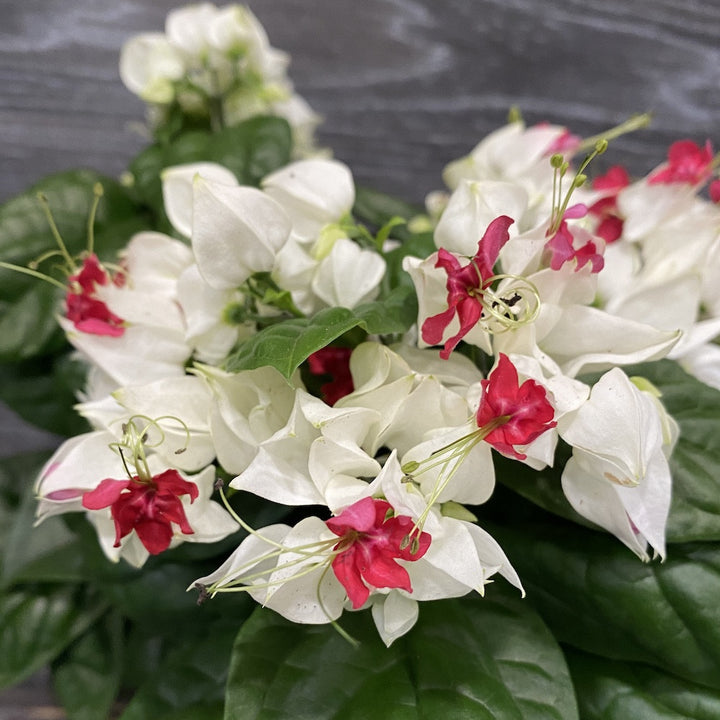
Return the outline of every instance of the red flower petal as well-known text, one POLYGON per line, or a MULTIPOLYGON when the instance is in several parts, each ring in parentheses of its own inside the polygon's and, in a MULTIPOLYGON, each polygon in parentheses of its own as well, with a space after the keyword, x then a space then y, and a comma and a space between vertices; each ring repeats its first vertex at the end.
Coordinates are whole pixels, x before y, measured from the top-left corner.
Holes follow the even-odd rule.
POLYGON ((354 608, 360 608, 367 600, 371 588, 397 588, 412 592, 409 574, 406 569, 397 563, 398 559, 409 561, 417 560, 425 554, 431 542, 430 534, 422 532, 414 542, 408 537, 414 526, 412 519, 406 516, 389 517, 393 507, 386 500, 364 498, 345 509, 341 514, 326 521, 328 528, 343 539, 334 547, 338 553, 332 563, 333 572, 345 589, 354 608))
POLYGON ((131 482, 130 480, 124 480, 104 479, 95 489, 84 493, 82 501, 82 505, 87 509, 93 510, 97 510, 109 507, 118 500, 122 491, 126 489, 131 482))
POLYGON ((500 426, 490 431, 483 439, 502 453, 521 459, 526 459, 524 455, 513 446, 529 444, 547 430, 555 426, 554 417, 554 410, 547 398, 545 388, 531 379, 527 379, 520 386, 516 368, 505 354, 501 353, 496 367, 487 379, 481 381, 483 393, 476 416, 476 421, 479 428, 485 427, 497 419, 506 418, 500 426))

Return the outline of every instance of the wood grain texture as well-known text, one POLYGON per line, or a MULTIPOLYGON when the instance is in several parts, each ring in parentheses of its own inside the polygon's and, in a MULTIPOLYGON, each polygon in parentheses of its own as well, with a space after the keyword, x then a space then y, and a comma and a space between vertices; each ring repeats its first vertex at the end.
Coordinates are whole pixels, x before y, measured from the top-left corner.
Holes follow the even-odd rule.
MULTIPOLYGON (((638 111, 654 111, 653 128, 617 141, 609 159, 622 157, 639 174, 661 160, 668 144, 679 137, 718 140, 720 68, 720 3, 691 0, 588 0, 363 0, 255 0, 251 5, 266 27, 273 44, 292 53, 291 73, 298 89, 325 118, 320 140, 351 166, 358 180, 416 201, 441 184, 438 175, 446 162, 467 152, 482 136, 502 123, 511 104, 519 105, 530 122, 545 120, 564 123, 580 134, 593 134, 638 111)), ((4 171, 0 177, 0 200, 9 197, 47 173, 84 165, 112 174, 119 174, 144 142, 130 127, 142 119, 142 104, 123 87, 116 70, 121 43, 134 33, 162 29, 165 14, 175 3, 168 0, 3 0, 0 4, 0 139, 4 171)))
MULTIPOLYGON (((653 128, 616 141, 607 162, 624 160, 635 173, 643 173, 662 160, 669 143, 681 137, 720 142, 720 45, 720 2, 691 0, 429 0, 253 0, 252 8, 266 27, 273 45, 292 53, 291 74, 299 91, 325 119, 319 140, 350 165, 358 181, 418 202, 428 191, 441 187, 440 173, 446 162, 468 152, 481 137, 504 122, 509 106, 518 105, 530 123, 545 120, 569 125, 577 134, 594 134, 636 112, 653 111, 653 128)), ((0 202, 23 190, 48 173, 84 166, 117 176, 145 143, 133 126, 142 121, 143 105, 122 86, 116 66, 122 42, 135 33, 162 30, 166 12, 178 3, 171 0, 0 0, 0 202)), ((63 716, 43 705, 51 702, 44 677, 0 696, 0 720, 63 716)), ((0 410, 0 455, 18 447, 52 446, 54 438, 33 432, 0 410)))

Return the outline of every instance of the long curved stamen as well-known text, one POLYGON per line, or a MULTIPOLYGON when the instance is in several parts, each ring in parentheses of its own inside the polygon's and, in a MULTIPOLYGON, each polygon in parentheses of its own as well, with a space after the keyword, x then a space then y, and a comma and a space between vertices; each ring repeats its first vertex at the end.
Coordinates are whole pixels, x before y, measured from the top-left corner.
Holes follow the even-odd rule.
POLYGON ((93 189, 93 201, 88 219, 87 230, 87 251, 88 255, 92 255, 94 251, 94 227, 98 205, 100 200, 104 193, 102 185, 99 182, 94 184, 93 189))
MULTIPOLYGON (((491 328, 487 325, 487 330, 496 334, 521 327, 534 321, 538 316, 541 304, 539 292, 534 284, 529 280, 520 276, 509 274, 498 274, 489 278, 485 286, 477 291, 483 307, 484 312, 500 325, 500 329, 491 328), (520 284, 510 286, 506 291, 512 293, 510 299, 492 290, 490 285, 503 280, 511 280, 516 281, 520 284)), ((484 318, 484 322, 488 324, 488 318, 484 318)))
POLYGON ((625 134, 648 126, 652 119, 652 113, 644 113, 631 116, 630 118, 619 125, 599 134, 584 139, 578 147, 578 151, 586 151, 596 146, 598 142, 603 140, 610 141, 625 134))
POLYGON ((6 269, 28 275, 32 277, 50 283, 64 291, 68 290, 65 284, 48 275, 39 272, 33 269, 5 262, 0 261, 0 267, 6 269))
POLYGON ((47 196, 42 193, 38 193, 37 198, 40 203, 49 225, 53 236, 59 248, 61 254, 65 261, 68 268, 72 272, 77 272, 77 267, 66 246, 61 236, 53 217, 47 196))
POLYGON ((550 227, 547 234, 552 235, 556 233, 560 227, 574 191, 586 182, 587 176, 583 173, 592 160, 606 151, 608 146, 608 139, 604 137, 595 142, 593 150, 585 157, 574 176, 569 187, 563 198, 562 191, 562 179, 570 165, 558 154, 552 156, 551 164, 555 170, 553 193, 553 202, 550 227), (557 177, 557 194, 555 190, 555 181, 557 177))
POLYGON ((430 469, 439 465, 444 466, 439 474, 434 486, 427 498, 425 509, 419 516, 408 534, 409 538, 417 537, 421 531, 429 514, 443 492, 455 475, 465 459, 477 444, 483 440, 492 432, 507 422, 511 417, 506 415, 493 418, 490 422, 444 447, 432 453, 428 459, 414 464, 410 468, 411 463, 406 463, 401 469, 412 478, 420 475, 430 469), (406 470, 413 470, 409 474, 406 470))
POLYGON ((166 440, 166 434, 160 425, 160 421, 169 419, 177 423, 185 432, 185 442, 175 453, 183 453, 187 448, 191 439, 190 430, 186 423, 176 416, 166 415, 153 418, 140 414, 135 414, 122 424, 122 436, 120 440, 109 444, 109 447, 121 456, 124 467, 130 479, 136 474, 139 479, 145 482, 149 482, 152 476, 147 459, 146 448, 154 448, 159 446, 166 440), (159 433, 159 439, 150 443, 148 434, 151 429, 159 433), (129 461, 137 471, 133 474, 128 467, 128 459, 125 454, 124 450, 129 451, 131 457, 129 461), (144 424, 139 430, 136 424, 137 420, 142 420, 144 424))
MULTIPOLYGON (((312 549, 312 553, 307 556, 314 557, 320 551, 337 544, 335 539, 306 544, 295 548, 276 549, 250 559, 235 569, 229 574, 215 583, 210 587, 230 587, 241 584, 248 585, 247 580, 271 574, 279 569, 306 561, 307 557, 303 557, 256 573, 245 574, 246 569, 248 570, 265 561, 276 559, 289 552, 304 552, 312 549)), ((332 559, 336 553, 332 553, 328 556, 332 559)))
MULTIPOLYGON (((236 512, 229 502, 223 488, 220 486, 219 491, 222 502, 229 513, 248 534, 253 536, 272 546, 277 547, 281 552, 298 552, 303 553, 310 557, 314 556, 317 553, 304 551, 305 546, 290 547, 266 537, 246 523, 236 512)), ((325 543, 336 544, 338 539, 329 539, 310 544, 310 546, 325 543)))
MULTIPOLYGON (((213 584, 206 588, 211 597, 222 592, 247 592, 255 590, 262 590, 280 586, 284 583, 299 579, 317 570, 325 563, 316 563, 288 577, 284 577, 279 580, 246 585, 223 585, 213 584)), ((257 574, 260 576, 269 575, 287 566, 294 564, 298 564, 298 560, 291 563, 287 563, 257 574)))
MULTIPOLYGON (((253 583, 252 581, 259 578, 270 577, 275 573, 284 569, 307 563, 307 556, 300 557, 280 564, 267 569, 235 577, 231 580, 224 578, 207 587, 208 592, 212 595, 222 592, 240 592, 259 589, 268 589, 302 577, 327 564, 328 567, 336 553, 331 553, 328 557, 319 562, 310 565, 302 571, 278 580, 261 583, 253 583)), ((281 556, 287 552, 295 552, 291 547, 282 552, 278 551, 250 560, 246 565, 253 566, 265 559, 270 559, 281 556)), ((335 541, 329 541, 326 546, 330 548, 335 541)), ((310 557, 315 557, 317 552, 310 555, 310 557)))

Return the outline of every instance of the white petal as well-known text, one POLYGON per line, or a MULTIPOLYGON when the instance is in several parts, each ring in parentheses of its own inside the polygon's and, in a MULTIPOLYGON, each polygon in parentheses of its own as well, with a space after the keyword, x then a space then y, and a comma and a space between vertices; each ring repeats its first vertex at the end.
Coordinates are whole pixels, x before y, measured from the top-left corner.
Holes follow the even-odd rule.
POLYGON ((277 203, 259 190, 247 187, 234 187, 205 180, 197 175, 194 184, 192 245, 200 272, 211 287, 225 289, 239 287, 254 271, 271 271, 277 253, 287 240, 291 229, 289 218, 277 203))
POLYGON ((352 209, 355 197, 355 188, 351 173, 347 166, 335 160, 317 159, 309 159, 293 163, 265 177, 261 185, 267 194, 281 204, 291 219, 294 232, 305 238, 315 238, 324 225, 337 222, 352 209))
MULTIPOLYGON (((477 251, 478 244, 491 222, 501 215, 506 215, 514 219, 521 217, 527 206, 527 193, 517 184, 489 181, 462 181, 451 197, 447 207, 443 213, 435 230, 434 239, 436 247, 445 249, 456 254, 473 257, 477 251)), ((516 227, 511 226, 510 233, 516 232, 516 227)))
POLYGON ((162 103, 170 102, 174 97, 173 81, 181 78, 185 72, 185 64, 180 54, 170 44, 162 33, 147 33, 132 37, 122 47, 119 66, 121 79, 127 88, 147 102, 162 103))
POLYGON ((188 471, 197 471, 211 463, 216 455, 209 430, 209 418, 211 394, 204 381, 194 376, 184 376, 175 378, 165 378, 149 384, 130 386, 118 389, 112 396, 132 415, 140 415, 156 421, 163 435, 153 425, 147 429, 149 440, 155 451, 173 467, 188 471))
POLYGON ((93 335, 76 330, 71 322, 64 318, 57 318, 71 344, 93 363, 97 365, 120 386, 142 383, 167 377, 177 377, 185 374, 185 364, 190 354, 190 350, 186 344, 183 335, 174 330, 139 326, 127 327, 122 337, 110 337, 93 335))
POLYGON ((600 476, 606 475, 610 481, 623 485, 636 485, 644 480, 650 459, 662 446, 663 434, 656 406, 646 394, 637 389, 619 367, 608 372, 593 386, 589 400, 581 406, 562 435, 564 440, 583 452, 582 458, 577 456, 576 461, 591 463, 600 476))
POLYGON ((159 294, 168 298, 175 298, 177 279, 186 268, 193 263, 192 251, 186 244, 159 232, 146 231, 134 235, 121 255, 127 272, 126 283, 130 287, 146 293, 159 294))
POLYGON ((619 487, 615 489, 627 513, 635 526, 661 558, 665 558, 665 530, 670 507, 672 480, 667 460, 662 452, 655 452, 651 458, 647 466, 646 476, 641 484, 634 488, 626 487, 619 487))
MULTIPOLYGON (((321 624, 333 621, 341 615, 346 595, 345 590, 328 568, 329 560, 328 555, 309 556, 289 550, 278 558, 277 566, 269 580, 277 589, 270 588, 265 604, 293 622, 313 624, 321 624), (303 574, 311 565, 318 565, 314 571, 303 574), (289 564, 299 560, 296 564, 289 564)), ((300 546, 323 540, 330 540, 336 537, 318 517, 308 517, 298 523, 284 539, 283 546, 290 548, 300 546)))
POLYGON ((334 244, 330 254, 321 261, 312 280, 312 291, 330 307, 345 307, 351 309, 374 298, 379 291, 379 285, 384 275, 386 266, 384 259, 376 252, 360 248, 355 242, 346 238, 340 238, 334 244))
POLYGON ((647 545, 643 538, 634 531, 626 510, 612 484, 584 470, 575 459, 571 458, 566 464, 562 477, 563 492, 574 509, 581 515, 613 534, 642 559, 648 561, 647 545))
POLYGON ((604 369, 614 364, 627 364, 660 359, 665 356, 680 338, 681 332, 660 331, 647 324, 616 317, 596 308, 575 305, 565 308, 555 326, 540 342, 541 348, 560 364, 565 375, 573 377, 580 373, 604 369))
POLYGON ((192 236, 193 182, 195 175, 199 175, 207 180, 236 187, 238 183, 235 174, 223 166, 216 163, 206 162, 199 162, 164 168, 161 174, 163 199, 165 211, 171 223, 176 230, 187 238, 192 236))
POLYGON ((373 598, 372 615, 379 634, 384 643, 388 647, 398 638, 407 633, 415 624, 419 616, 418 602, 399 592, 391 590, 387 595, 375 594, 373 598))
POLYGON ((166 17, 165 31, 169 41, 176 47, 191 56, 199 56, 207 46, 207 37, 209 26, 219 10, 210 3, 199 3, 171 10, 166 17))
POLYGON ((720 346, 712 343, 708 343, 699 347, 684 355, 680 363, 683 368, 689 373, 709 386, 720 390, 720 346))
POLYGON ((185 337, 188 344, 195 349, 195 356, 198 361, 220 365, 240 336, 245 337, 255 332, 253 322, 241 326, 228 324, 225 318, 225 310, 242 295, 233 290, 220 290, 210 287, 201 276, 197 265, 191 265, 182 273, 177 283, 178 300, 184 315, 186 327, 185 337))
POLYGON ((287 535, 291 528, 283 523, 264 527, 245 538, 225 562, 216 570, 208 575, 199 578, 187 589, 192 589, 196 583, 208 586, 217 583, 223 585, 242 576, 261 570, 270 570, 276 565, 276 557, 266 558, 266 554, 274 552, 277 543, 281 543, 287 535))

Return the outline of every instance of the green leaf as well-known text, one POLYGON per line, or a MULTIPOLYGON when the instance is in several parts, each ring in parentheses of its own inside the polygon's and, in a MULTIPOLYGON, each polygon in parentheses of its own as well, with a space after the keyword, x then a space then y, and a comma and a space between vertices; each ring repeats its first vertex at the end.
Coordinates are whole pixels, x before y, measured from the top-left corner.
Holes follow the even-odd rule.
POLYGON ((90 425, 73 408, 78 401, 77 392, 85 385, 86 365, 69 354, 63 354, 57 357, 34 358, 21 364, 0 365, 0 399, 29 423, 46 430, 67 437, 89 431, 90 425))
POLYGON ((22 589, 16 589, 0 597, 0 689, 20 681, 51 661, 92 624, 106 608, 94 594, 77 587, 29 587, 22 589))
POLYGON ((586 527, 597 528, 597 526, 580 516, 572 507, 562 491, 561 482, 562 470, 571 455, 571 448, 560 439, 556 452, 554 466, 536 470, 513 459, 504 457, 496 453, 492 455, 497 480, 505 486, 542 508, 586 527))
POLYGON ((720 717, 720 692, 673 676, 646 665, 612 661, 568 649, 566 656, 576 691, 582 720, 624 720, 646 718, 657 720, 715 720, 720 717))
MULTIPOLYGON (((383 227, 397 217, 407 220, 423 212, 421 208, 381 192, 357 185, 355 203, 353 209, 353 215, 379 229, 383 227)), ((411 236, 410 232, 404 227, 398 227, 393 229, 393 236, 403 240, 411 236)))
POLYGON ((563 720, 577 717, 575 699, 562 654, 544 624, 517 595, 493 585, 486 596, 421 604, 419 622, 410 632, 387 649, 379 639, 368 611, 344 615, 340 624, 362 642, 358 648, 351 647, 330 625, 308 626, 290 623, 269 610, 257 609, 236 638, 228 684, 225 720, 323 720, 391 717, 395 720, 434 718, 489 720, 563 720))
POLYGON ((221 699, 213 702, 207 702, 203 701, 172 710, 157 717, 153 720, 223 720, 224 716, 224 703, 221 699))
POLYGON ((672 505, 667 530, 668 542, 685 542, 699 540, 720 540, 720 391, 709 387, 686 373, 675 362, 663 361, 630 367, 627 374, 643 376, 652 382, 662 393, 661 402, 680 425, 680 438, 670 460, 673 483, 672 505))
POLYGON ((720 688, 720 605, 716 600, 720 595, 720 546, 714 542, 671 546, 665 562, 643 563, 613 537, 556 520, 552 524, 523 522, 521 531, 515 523, 512 528, 485 526, 504 548, 522 580, 530 600, 560 640, 582 650, 615 659, 648 663, 695 682, 720 688))
POLYGON ((130 168, 135 180, 134 187, 142 201, 158 212, 163 210, 161 171, 166 168, 175 165, 205 161, 216 162, 230 169, 241 184, 258 186, 264 176, 289 162, 292 142, 290 128, 286 121, 278 117, 258 116, 216 133, 201 130, 187 131, 178 134, 171 142, 153 145, 142 152, 131 162, 130 168))
POLYGON ((120 720, 145 720, 150 717, 162 720, 177 720, 195 718, 212 719, 222 717, 219 711, 223 698, 233 640, 233 628, 237 628, 237 621, 230 616, 229 622, 217 622, 199 637, 187 632, 188 627, 180 627, 170 650, 158 660, 156 671, 148 676, 122 715, 120 720))
MULTIPOLYGON (((720 391, 709 387, 686 373, 675 362, 665 360, 623 368, 628 375, 645 377, 662 392, 661 402, 680 425, 680 438, 670 459, 670 467, 673 480, 672 501, 666 536, 669 543, 720 540, 720 391)), ((554 467, 537 472, 515 462, 496 458, 497 476, 499 481, 546 510, 585 525, 590 524, 578 516, 563 495, 560 481, 562 470, 570 454, 569 448, 561 443, 554 467)))
MULTIPOLYGON (((113 180, 90 171, 72 171, 48 177, 24 193, 8 201, 0 207, 0 260, 23 267, 47 251, 58 248, 43 208, 37 197, 38 193, 45 195, 62 238, 72 256, 87 248, 87 223, 94 199, 93 188, 97 182, 103 186, 104 194, 98 207, 95 225, 95 250, 102 259, 114 260, 116 252, 126 244, 131 235, 145 226, 145 220, 129 197, 126 189, 113 180)), ((4 316, 0 322, 0 360, 15 361, 52 351, 58 347, 60 335, 56 329, 53 314, 61 293, 42 281, 17 272, 0 268, 0 308, 4 316)), ((52 272, 53 262, 49 260, 40 267, 43 272, 52 272)))
MULTIPOLYGON (((16 361, 34 357, 46 351, 50 352, 54 349, 60 349, 64 344, 64 336, 55 318, 56 313, 61 309, 62 295, 59 289, 40 280, 34 280, 33 285, 20 294, 13 303, 6 303, 0 321, 0 361, 16 361)), ((10 272, 1 268, 0 272, 10 272)))
POLYGON ((414 285, 410 276, 402 267, 402 261, 407 256, 412 256, 424 259, 437 250, 435 246, 432 233, 413 234, 399 247, 385 254, 387 268, 384 280, 388 287, 392 288, 403 286, 414 289, 414 285))
POLYGON ((68 572, 68 567, 60 563, 59 549, 75 546, 75 536, 68 531, 59 517, 50 518, 37 527, 34 526, 37 503, 33 487, 35 478, 44 461, 48 458, 46 454, 31 453, 0 461, 0 466, 4 473, 13 474, 16 483, 19 479, 22 490, 22 499, 9 522, 9 529, 2 546, 3 552, 0 585, 7 586, 21 577, 27 579, 25 572, 29 566, 42 561, 46 556, 52 556, 52 563, 44 566, 49 577, 34 572, 32 580, 59 580, 78 579, 76 563, 74 557, 67 557, 66 561, 76 572, 68 572))
POLYGON ((323 309, 311 318, 294 319, 265 328, 244 342, 227 360, 226 369, 235 372, 266 366, 276 367, 287 379, 314 352, 326 346, 353 328, 359 327, 371 334, 388 334, 405 332, 415 320, 417 313, 414 292, 406 288, 399 288, 383 300, 363 304, 354 310, 338 307, 323 309))
POLYGON ((108 614, 92 627, 74 643, 67 650, 53 665, 53 683, 55 691, 67 714, 69 720, 100 720, 109 716, 119 690, 122 663, 123 625, 121 617, 117 614, 108 614))

